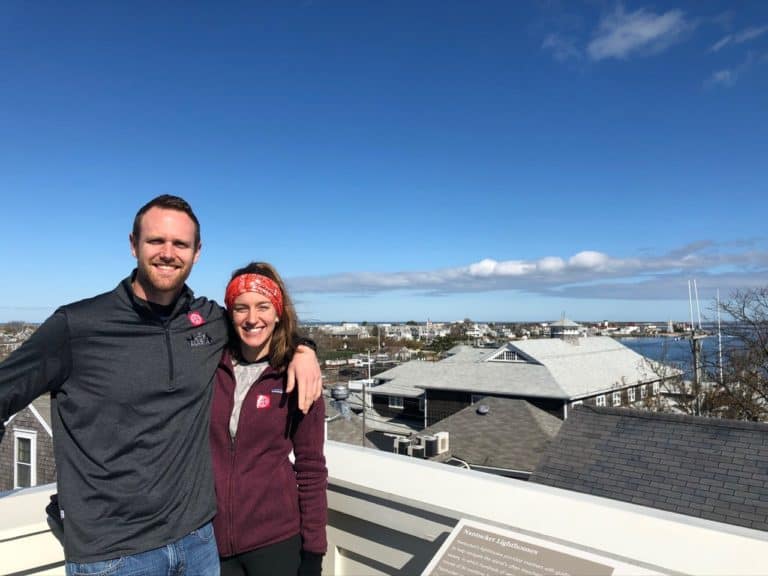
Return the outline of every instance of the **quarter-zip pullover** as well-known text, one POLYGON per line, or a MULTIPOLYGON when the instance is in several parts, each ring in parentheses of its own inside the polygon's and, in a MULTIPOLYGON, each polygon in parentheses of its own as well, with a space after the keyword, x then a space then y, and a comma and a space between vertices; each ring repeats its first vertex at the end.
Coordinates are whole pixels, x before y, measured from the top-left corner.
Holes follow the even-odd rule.
POLYGON ((73 562, 93 562, 141 552, 175 541, 212 519, 216 511, 208 440, 209 412, 214 376, 228 333, 222 309, 214 302, 196 297, 186 285, 165 321, 132 292, 132 276, 122 281, 113 291, 59 308, 33 335, 0 366, 0 438, 4 421, 45 392, 53 393, 52 416, 60 508, 64 511, 64 544, 66 559, 73 562))

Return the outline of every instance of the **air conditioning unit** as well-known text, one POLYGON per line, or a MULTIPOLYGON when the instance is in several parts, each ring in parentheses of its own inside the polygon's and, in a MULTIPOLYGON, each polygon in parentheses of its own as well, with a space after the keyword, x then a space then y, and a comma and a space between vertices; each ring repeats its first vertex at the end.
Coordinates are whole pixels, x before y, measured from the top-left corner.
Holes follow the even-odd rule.
POLYGON ((413 457, 420 458, 425 458, 425 447, 422 445, 411 445, 408 449, 408 454, 413 457))
POLYGON ((409 455, 409 448, 411 445, 411 439, 404 437, 395 437, 393 448, 395 453, 403 455, 409 455))
POLYGON ((446 431, 437 432, 434 436, 437 440, 437 454, 441 454, 445 453, 449 451, 449 433, 446 431))
POLYGON ((438 455, 438 440, 436 436, 432 435, 422 436, 421 440, 425 450, 425 457, 428 458, 438 455))

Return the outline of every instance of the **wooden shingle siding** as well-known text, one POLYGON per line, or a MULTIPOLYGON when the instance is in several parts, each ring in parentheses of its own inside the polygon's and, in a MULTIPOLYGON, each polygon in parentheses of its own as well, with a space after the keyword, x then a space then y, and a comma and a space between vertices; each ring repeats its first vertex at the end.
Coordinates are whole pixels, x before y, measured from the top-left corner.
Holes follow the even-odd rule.
MULTIPOLYGON (((36 484, 40 485, 55 482, 56 474, 53 446, 53 440, 44 426, 29 407, 16 414, 6 426, 5 434, 0 445, 0 491, 12 490, 14 486, 14 444, 15 440, 14 429, 28 430, 36 432, 36 484)), ((40 403, 39 413, 44 410, 50 411, 50 403, 45 401, 40 403)), ((49 413, 45 417, 50 418, 49 413)))

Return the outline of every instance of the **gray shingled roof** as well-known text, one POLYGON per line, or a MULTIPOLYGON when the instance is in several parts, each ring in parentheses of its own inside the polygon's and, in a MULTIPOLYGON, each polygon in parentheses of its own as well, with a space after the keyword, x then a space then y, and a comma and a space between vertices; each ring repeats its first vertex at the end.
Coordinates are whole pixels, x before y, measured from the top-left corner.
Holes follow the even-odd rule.
POLYGON ((515 364, 482 362, 461 363, 448 359, 438 362, 411 361, 377 375, 377 379, 392 380, 371 389, 371 393, 415 397, 423 394, 424 389, 432 389, 466 391, 477 393, 511 395, 522 395, 531 397, 566 398, 565 394, 545 367, 537 364, 519 363, 515 364))
POLYGON ((420 396, 425 389, 455 390, 498 395, 571 399, 576 399, 612 390, 617 386, 626 386, 659 379, 650 369, 646 359, 612 338, 606 337, 586 337, 574 342, 567 342, 560 339, 537 339, 516 341, 495 349, 455 346, 447 358, 438 362, 410 361, 379 374, 375 377, 386 382, 372 389, 372 393, 410 397, 420 396), (510 362, 488 361, 504 348, 516 350, 533 362, 510 362))
POLYGON ((651 371, 648 360, 613 338, 596 336, 580 338, 574 341, 565 341, 559 338, 520 340, 509 345, 546 366, 554 379, 571 399, 611 390, 615 387, 620 387, 657 380, 658 376, 651 371))
POLYGON ((557 437, 548 447, 530 481, 702 518, 762 530, 768 530, 768 424, 665 414, 634 410, 578 406, 564 423, 557 437))
MULTIPOLYGON (((337 408, 334 401, 324 396, 326 407, 327 429, 327 439, 330 440, 360 446, 362 437, 362 418, 353 413, 348 412, 345 418, 337 408)), ((365 440, 365 446, 375 448, 375 445, 367 437, 365 440)))
POLYGON ((445 431, 449 432, 449 453, 473 465, 499 468, 530 473, 534 470, 545 448, 554 437, 562 424, 561 420, 523 400, 492 397, 486 397, 474 405, 466 408, 444 419, 420 432, 419 436, 445 431), (483 404, 489 409, 486 415, 478 414, 477 408, 483 404))

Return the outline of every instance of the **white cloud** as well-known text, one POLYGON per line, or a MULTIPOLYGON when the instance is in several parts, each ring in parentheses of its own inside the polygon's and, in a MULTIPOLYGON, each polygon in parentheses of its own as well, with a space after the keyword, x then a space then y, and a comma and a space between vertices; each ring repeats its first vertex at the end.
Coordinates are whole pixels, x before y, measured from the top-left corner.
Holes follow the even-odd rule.
POLYGON ((570 258, 568 262, 569 266, 579 269, 589 269, 600 270, 606 268, 609 260, 607 255, 599 252, 589 251, 582 251, 570 258))
POLYGON ((485 259, 469 266, 469 272, 472 276, 485 277, 493 275, 497 264, 497 262, 493 260, 489 259, 485 259))
POLYGON ((729 87, 734 85, 738 77, 738 72, 734 70, 725 69, 714 72, 709 79, 709 85, 717 85, 729 87))
POLYGON ((588 55, 594 60, 601 60, 611 58, 624 59, 638 53, 651 53, 661 51, 679 39, 690 26, 685 20, 683 11, 673 10, 658 15, 643 9, 630 13, 625 13, 622 7, 618 6, 615 12, 603 18, 600 23, 596 35, 587 48, 588 55))
POLYGON ((547 273, 555 273, 559 272, 564 269, 566 265, 565 261, 561 258, 557 257, 547 257, 540 259, 537 263, 537 268, 541 271, 547 273))
POLYGON ((761 54, 750 50, 746 55, 742 63, 737 66, 728 69, 724 69, 713 72, 711 76, 704 82, 705 86, 714 87, 722 87, 729 88, 735 85, 738 79, 748 75, 754 67, 764 65, 768 60, 768 53, 761 54))
POLYGON ((535 268, 535 264, 527 263, 523 261, 513 260, 500 262, 490 259, 485 259, 480 262, 469 266, 469 271, 470 275, 479 277, 500 276, 517 276, 527 274, 535 268))
POLYGON ((543 49, 551 51, 555 59, 561 62, 572 60, 580 60, 582 57, 582 52, 577 46, 576 40, 556 34, 549 34, 545 39, 542 45, 543 49))
POLYGON ((717 52, 726 46, 732 43, 737 44, 741 44, 755 39, 768 32, 768 25, 764 25, 757 27, 750 27, 736 34, 729 34, 723 37, 710 48, 710 51, 717 52))
POLYGON ((497 269, 500 276, 518 276, 527 274, 535 269, 535 264, 528 263, 521 261, 506 261, 498 264, 497 269))
POLYGON ((768 25, 757 27, 751 27, 746 29, 734 37, 734 42, 739 43, 743 43, 754 39, 762 35, 768 31, 768 25))
POLYGON ((719 51, 721 49, 726 46, 731 42, 733 37, 729 34, 721 39, 710 48, 710 51, 715 52, 719 51))
POLYGON ((744 286, 748 278, 768 278, 768 252, 755 249, 753 241, 740 244, 717 245, 707 240, 679 247, 662 255, 631 258, 615 258, 601 252, 585 250, 566 258, 549 256, 534 260, 512 259, 499 261, 488 258, 460 267, 423 271, 388 273, 351 273, 318 277, 295 278, 288 282, 291 290, 297 292, 363 294, 405 290, 437 295, 452 293, 478 293, 502 290, 513 290, 542 295, 599 298, 641 299, 682 297, 687 279, 693 277, 708 279, 724 291, 744 286), (674 292, 682 285, 680 295, 674 292))

